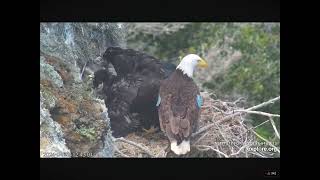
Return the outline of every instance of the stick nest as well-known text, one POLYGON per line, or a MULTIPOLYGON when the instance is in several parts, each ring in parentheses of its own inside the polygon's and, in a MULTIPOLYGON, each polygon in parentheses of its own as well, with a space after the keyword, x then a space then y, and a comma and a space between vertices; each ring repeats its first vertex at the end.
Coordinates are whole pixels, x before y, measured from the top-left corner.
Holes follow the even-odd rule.
POLYGON ((254 127, 250 127, 245 121, 246 113, 234 113, 238 110, 244 110, 238 106, 244 103, 242 98, 234 102, 226 102, 211 98, 209 93, 203 92, 201 94, 204 100, 204 103, 201 110, 201 114, 199 124, 199 130, 191 137, 191 151, 187 154, 182 156, 178 156, 171 152, 165 152, 169 145, 169 143, 164 133, 159 130, 151 133, 149 132, 138 132, 130 134, 123 138, 119 138, 115 139, 116 150, 116 157, 134 157, 138 158, 145 157, 156 157, 160 158, 169 157, 190 157, 221 158, 254 157, 273 157, 280 154, 280 152, 272 151, 262 151, 261 148, 264 147, 270 149, 270 145, 266 142, 259 141, 254 131, 254 127))

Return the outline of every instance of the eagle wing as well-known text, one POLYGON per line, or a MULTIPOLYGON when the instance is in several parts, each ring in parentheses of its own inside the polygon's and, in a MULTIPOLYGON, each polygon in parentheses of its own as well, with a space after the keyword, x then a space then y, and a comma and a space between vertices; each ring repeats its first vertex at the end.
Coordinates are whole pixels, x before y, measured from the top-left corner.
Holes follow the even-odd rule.
POLYGON ((137 74, 129 74, 124 77, 116 77, 110 89, 106 98, 106 105, 108 109, 110 118, 111 126, 112 130, 114 131, 113 136, 123 136, 129 133, 133 132, 142 128, 150 128, 150 126, 159 126, 159 123, 157 110, 154 106, 156 99, 156 95, 158 94, 159 82, 156 77, 152 77, 151 80, 147 77, 143 75, 137 74))
POLYGON ((105 103, 108 109, 110 120, 112 130, 115 137, 124 136, 134 131, 140 127, 141 123, 141 118, 135 114, 131 113, 130 108, 132 103, 136 97, 138 90, 137 83, 132 79, 128 77, 126 78, 116 77, 114 82, 110 88, 109 92, 105 99, 105 103))
POLYGON ((181 86, 176 86, 176 82, 166 79, 161 82, 160 91, 160 96, 161 100, 159 110, 159 117, 161 130, 166 133, 169 138, 177 140, 181 142, 184 138, 185 139, 189 138, 192 133, 198 128, 198 123, 200 112, 200 110, 197 104, 197 95, 199 95, 199 89, 193 81, 190 81, 185 84, 181 86))

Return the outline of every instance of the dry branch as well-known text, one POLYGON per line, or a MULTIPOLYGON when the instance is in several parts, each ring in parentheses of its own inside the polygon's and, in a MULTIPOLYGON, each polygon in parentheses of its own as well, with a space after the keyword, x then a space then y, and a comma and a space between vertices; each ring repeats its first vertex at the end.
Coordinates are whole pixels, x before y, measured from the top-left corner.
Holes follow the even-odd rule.
POLYGON ((229 157, 232 156, 238 155, 241 151, 243 149, 248 146, 246 145, 243 146, 235 153, 230 154, 229 157))
POLYGON ((203 147, 207 149, 210 149, 222 155, 227 158, 230 157, 228 155, 210 146, 202 145, 197 145, 197 147, 203 147))
POLYGON ((123 137, 119 138, 115 138, 115 141, 120 141, 134 146, 142 150, 151 157, 155 157, 148 149, 142 146, 141 145, 123 138, 123 137))
POLYGON ((254 129, 270 121, 271 120, 267 120, 265 121, 260 124, 255 126, 248 129, 245 133, 239 135, 242 135, 253 129, 254 129))
POLYGON ((196 142, 194 142, 195 145, 203 139, 209 132, 204 133, 196 142))
POLYGON ((129 157, 129 156, 125 154, 118 149, 116 145, 114 145, 114 147, 115 151, 119 153, 122 157, 129 157))
MULTIPOLYGON (((279 97, 272 99, 268 101, 252 107, 246 109, 245 111, 250 111, 263 107, 267 105, 272 104, 278 100, 280 99, 280 95, 279 97)), ((215 126, 215 123, 211 123, 213 124, 210 124, 201 128, 196 132, 192 134, 192 137, 194 137, 203 132, 209 129, 214 126, 215 126)), ((225 123, 223 122, 227 121, 232 118, 245 112, 243 112, 243 111, 241 112, 237 112, 230 115, 226 116, 223 118, 217 121, 220 123, 225 123)))
POLYGON ((273 117, 270 117, 270 121, 273 128, 277 137, 280 139, 280 135, 278 131, 277 130, 276 126, 272 118, 273 117))
POLYGON ((252 132, 258 137, 269 144, 269 145, 277 150, 277 152, 281 153, 280 152, 280 150, 270 142, 257 133, 253 130, 251 129, 250 131, 252 132))
POLYGON ((277 97, 266 102, 260 104, 247 109, 245 110, 251 111, 249 110, 254 110, 265 106, 271 104, 272 104, 277 101, 280 100, 280 96, 277 97))
POLYGON ((80 74, 80 79, 82 79, 84 71, 87 65, 88 61, 86 61, 84 65, 80 74))
POLYGON ((243 112, 248 113, 261 115, 271 117, 280 117, 280 115, 276 114, 272 114, 264 112, 258 111, 244 110, 238 109, 240 110, 233 110, 236 112, 243 112))

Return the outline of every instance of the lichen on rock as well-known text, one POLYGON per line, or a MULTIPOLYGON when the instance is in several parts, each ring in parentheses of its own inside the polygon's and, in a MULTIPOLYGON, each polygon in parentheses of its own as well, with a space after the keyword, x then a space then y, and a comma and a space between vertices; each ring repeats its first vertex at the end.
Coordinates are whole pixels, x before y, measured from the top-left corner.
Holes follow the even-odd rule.
POLYGON ((41 96, 40 101, 40 157, 44 158, 48 158, 57 157, 55 158, 64 157, 71 157, 71 155, 70 151, 66 145, 65 141, 63 137, 63 133, 61 128, 59 124, 52 119, 48 109, 46 109, 44 103, 45 99, 41 96))
MULTIPOLYGON (((95 157, 99 158, 100 157, 114 157, 114 150, 115 152, 114 145, 114 140, 113 142, 114 137, 112 136, 112 132, 110 126, 107 126, 107 128, 103 137, 104 142, 103 145, 104 145, 100 151, 93 157, 95 157)), ((95 99, 97 107, 98 106, 100 106, 101 110, 101 113, 99 113, 100 118, 104 120, 106 124, 110 125, 110 120, 108 115, 108 111, 103 100, 95 99)))
MULTIPOLYGON (((54 122, 58 123, 61 127, 61 131, 63 132, 66 145, 70 150, 72 157, 95 157, 99 153, 99 156, 112 156, 113 153, 112 148, 112 142, 108 140, 110 132, 107 110, 104 104, 94 98, 87 89, 86 82, 82 84, 74 84, 66 85, 63 89, 55 88, 49 84, 41 84, 41 99, 49 99, 53 100, 49 104, 50 114, 54 122), (51 98, 44 98, 45 91, 48 91, 49 97, 54 96, 51 98), (100 153, 102 150, 104 153, 100 153)), ((45 132, 46 129, 42 128, 45 132)))
POLYGON ((61 77, 54 68, 54 67, 50 65, 45 62, 45 58, 42 56, 40 56, 40 79, 43 80, 49 80, 55 85, 58 87, 63 87, 63 81, 61 77))
MULTIPOLYGON (((99 157, 114 157, 114 148, 113 138, 111 134, 109 118, 104 102, 97 100, 92 88, 92 74, 98 66, 97 62, 108 46, 117 46, 122 43, 122 32, 116 23, 40 23, 40 101, 41 105, 40 110, 40 138, 41 146, 40 150, 42 154, 50 154, 50 152, 57 152, 69 153, 67 157, 99 157)), ((59 155, 54 156, 55 153, 51 153, 53 157, 63 157, 59 155)))
MULTIPOLYGON (((41 88, 40 93, 40 101, 42 101, 47 109, 50 109, 54 107, 56 103, 57 98, 49 91, 44 88, 41 88)), ((40 85, 41 87, 41 84, 40 85)))

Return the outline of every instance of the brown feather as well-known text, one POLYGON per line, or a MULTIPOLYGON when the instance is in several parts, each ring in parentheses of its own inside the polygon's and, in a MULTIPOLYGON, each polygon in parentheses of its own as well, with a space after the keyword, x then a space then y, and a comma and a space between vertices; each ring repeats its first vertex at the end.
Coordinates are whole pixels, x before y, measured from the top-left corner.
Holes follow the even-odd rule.
POLYGON ((196 104, 196 98, 197 94, 200 94, 198 88, 192 79, 185 75, 179 70, 177 70, 167 79, 161 81, 159 95, 160 93, 161 101, 159 109, 159 117, 161 130, 166 133, 169 139, 178 141, 178 145, 183 139, 189 139, 192 132, 196 130, 199 118, 200 111, 196 104))

